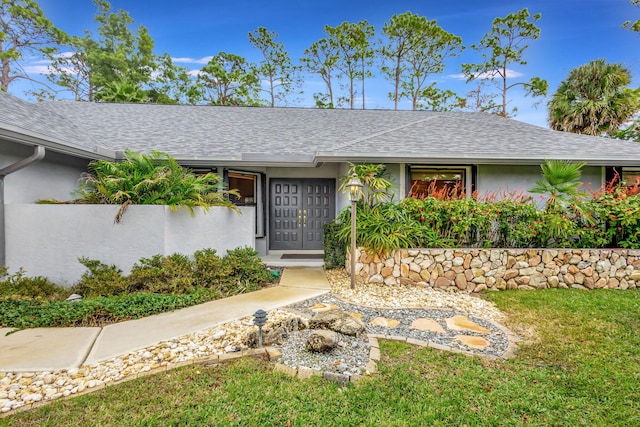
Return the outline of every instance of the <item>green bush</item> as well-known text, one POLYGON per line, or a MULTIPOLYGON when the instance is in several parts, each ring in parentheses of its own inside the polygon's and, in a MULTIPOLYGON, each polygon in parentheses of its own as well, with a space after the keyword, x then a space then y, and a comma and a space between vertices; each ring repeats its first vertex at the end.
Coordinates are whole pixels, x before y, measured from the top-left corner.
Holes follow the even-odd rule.
MULTIPOLYGON (((596 248, 613 247, 640 248, 640 195, 630 195, 623 186, 595 194, 593 198, 574 198, 562 204, 548 204, 542 211, 530 197, 518 197, 496 201, 473 198, 443 200, 433 197, 419 198, 407 198, 398 203, 380 203, 365 210, 358 206, 357 213, 357 244, 381 254, 395 249, 413 247, 473 247, 526 248, 537 247, 596 248)), ((331 231, 327 244, 334 237, 338 246, 347 247, 350 241, 350 209, 344 209, 329 227, 331 231)), ((331 247, 324 252, 333 254, 331 247)))
POLYGON ((273 276, 257 256, 259 252, 247 247, 242 248, 238 248, 228 251, 223 260, 226 266, 230 269, 230 273, 224 282, 232 287, 237 286, 243 289, 245 292, 257 289, 269 283, 273 280, 273 276))
POLYGON ((92 260, 85 257, 82 257, 77 260, 89 270, 83 274, 79 282, 73 287, 73 291, 87 298, 112 295, 120 295, 129 291, 128 283, 121 270, 114 265, 108 265, 96 260, 92 260))
POLYGON ((188 294, 176 295, 152 293, 137 293, 118 296, 99 297, 72 302, 62 301, 39 301, 20 299, 0 299, 0 325, 19 329, 41 327, 84 326, 102 326, 106 324, 129 320, 178 309, 201 303, 213 299, 211 294, 204 291, 188 294))
POLYGON ((347 251, 347 245, 339 240, 337 234, 340 227, 339 223, 334 221, 324 225, 324 260, 325 268, 330 269, 345 267, 345 263, 347 251))
POLYGON ((9 275, 7 267, 0 265, 0 297, 10 297, 16 295, 28 298, 33 298, 49 300, 65 299, 69 293, 68 290, 49 281, 45 278, 40 276, 32 277, 25 276, 25 271, 21 268, 15 273, 9 275))
POLYGON ((232 273, 231 266, 226 263, 221 257, 217 255, 216 250, 212 249, 205 249, 194 252, 194 273, 197 283, 201 286, 212 289, 218 287, 220 283, 227 279, 232 273))
MULTIPOLYGON (((130 276, 124 276, 116 266, 85 258, 78 259, 87 269, 78 283, 72 290, 59 287, 40 277, 30 278, 24 276, 23 270, 0 281, 0 326, 20 328, 63 326, 97 326, 142 317, 173 310, 232 295, 258 289, 273 281, 273 276, 261 262, 255 250, 248 248, 239 248, 230 251, 221 259, 212 248, 196 251, 192 260, 185 255, 175 254, 165 257, 158 255, 148 258, 143 258, 133 266, 130 276), (84 299, 72 303, 67 301, 52 301, 59 293, 64 298, 73 291, 80 293, 84 299)), ((2 268, 0 274, 6 274, 6 269, 2 268)))
POLYGON ((197 285, 195 282, 192 263, 188 257, 178 253, 167 256, 156 255, 151 258, 143 258, 136 264, 132 267, 130 275, 127 278, 128 285, 130 292, 184 293, 193 292, 197 285))

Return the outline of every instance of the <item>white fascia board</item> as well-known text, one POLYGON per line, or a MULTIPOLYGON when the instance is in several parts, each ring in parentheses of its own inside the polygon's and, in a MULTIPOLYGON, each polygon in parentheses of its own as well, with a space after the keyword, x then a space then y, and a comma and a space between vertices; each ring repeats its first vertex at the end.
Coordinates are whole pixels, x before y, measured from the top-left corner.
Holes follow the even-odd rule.
POLYGON ((570 156, 553 154, 535 157, 522 157, 491 153, 469 155, 456 153, 455 155, 431 154, 422 153, 418 156, 414 153, 341 153, 337 155, 332 152, 318 152, 316 156, 316 162, 368 162, 391 163, 418 163, 427 162, 433 164, 460 164, 464 163, 475 164, 520 165, 539 165, 547 159, 554 159, 574 161, 583 161, 592 166, 640 166, 640 158, 636 159, 625 156, 612 156, 605 158, 593 156, 575 155, 570 156))
POLYGON ((103 160, 116 160, 116 152, 97 145, 94 150, 64 141, 45 137, 40 134, 16 128, 14 130, 12 126, 4 125, 4 128, 0 129, 0 137, 12 142, 31 146, 40 145, 57 152, 94 160, 100 159, 103 160))

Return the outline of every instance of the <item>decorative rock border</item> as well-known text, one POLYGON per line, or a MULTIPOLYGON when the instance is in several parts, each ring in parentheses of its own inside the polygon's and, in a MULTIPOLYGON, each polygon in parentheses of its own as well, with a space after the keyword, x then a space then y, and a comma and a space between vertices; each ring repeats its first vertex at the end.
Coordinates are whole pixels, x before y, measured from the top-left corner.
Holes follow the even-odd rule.
POLYGON ((394 285, 410 285, 445 289, 449 288, 469 292, 479 292, 485 290, 505 290, 509 289, 532 290, 554 288, 601 289, 627 289, 640 287, 640 250, 614 249, 400 249, 384 257, 361 250, 357 250, 356 280, 363 283, 394 285))
POLYGON ((127 382, 136 379, 141 378, 185 366, 193 365, 212 366, 236 361, 244 357, 249 357, 260 360, 274 361, 280 357, 280 351, 272 347, 265 347, 257 349, 248 349, 235 352, 220 354, 214 354, 204 357, 189 360, 181 362, 167 363, 160 367, 135 373, 124 377, 120 380, 107 382, 102 382, 92 387, 84 387, 67 396, 63 396, 57 399, 47 400, 41 398, 37 401, 31 400, 26 402, 22 405, 0 413, 0 419, 20 412, 44 406, 61 399, 69 399, 127 382))

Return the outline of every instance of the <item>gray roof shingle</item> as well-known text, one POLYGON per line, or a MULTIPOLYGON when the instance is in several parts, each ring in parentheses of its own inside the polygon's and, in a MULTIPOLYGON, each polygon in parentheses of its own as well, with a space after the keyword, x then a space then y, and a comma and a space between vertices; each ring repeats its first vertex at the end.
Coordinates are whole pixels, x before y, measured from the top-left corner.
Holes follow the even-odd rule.
POLYGON ((62 141, 96 151, 96 145, 114 151, 121 151, 127 148, 143 152, 154 150, 167 152, 179 159, 206 162, 285 163, 354 160, 450 163, 487 163, 538 164, 544 158, 583 160, 595 165, 640 165, 640 144, 636 143, 553 131, 513 120, 481 113, 371 110, 331 110, 296 108, 227 107, 172 105, 89 103, 55 101, 33 104, 2 94, 0 98, 0 129, 6 125, 21 128, 55 140, 62 141))

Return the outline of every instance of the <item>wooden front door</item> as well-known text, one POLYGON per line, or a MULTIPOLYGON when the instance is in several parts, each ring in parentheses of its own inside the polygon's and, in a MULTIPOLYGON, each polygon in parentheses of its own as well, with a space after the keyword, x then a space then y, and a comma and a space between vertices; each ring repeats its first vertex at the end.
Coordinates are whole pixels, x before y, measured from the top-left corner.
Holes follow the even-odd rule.
POLYGON ((327 179, 270 179, 270 227, 269 248, 273 250, 323 250, 324 235, 323 226, 335 218, 335 180, 327 179))

